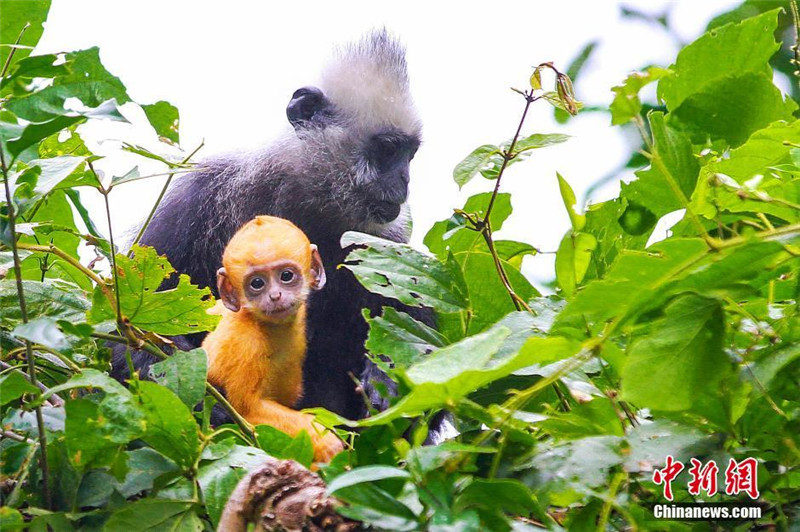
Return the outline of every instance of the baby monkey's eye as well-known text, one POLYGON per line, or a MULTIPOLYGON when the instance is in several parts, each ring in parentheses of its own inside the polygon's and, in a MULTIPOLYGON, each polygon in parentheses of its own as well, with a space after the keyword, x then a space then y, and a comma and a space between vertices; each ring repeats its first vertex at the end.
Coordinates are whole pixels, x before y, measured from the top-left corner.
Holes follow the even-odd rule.
POLYGON ((266 283, 265 282, 263 278, 259 277, 255 277, 250 280, 250 287, 255 290, 260 290, 264 288, 266 283))
POLYGON ((290 270, 285 270, 281 272, 280 279, 280 280, 285 283, 291 282, 294 278, 294 273, 290 270))

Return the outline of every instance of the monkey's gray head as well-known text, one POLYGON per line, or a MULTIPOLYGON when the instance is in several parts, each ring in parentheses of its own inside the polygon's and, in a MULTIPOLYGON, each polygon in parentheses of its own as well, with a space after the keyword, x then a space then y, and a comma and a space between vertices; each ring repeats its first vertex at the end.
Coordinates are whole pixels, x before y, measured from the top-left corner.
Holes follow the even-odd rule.
POLYGON ((408 194, 409 165, 420 144, 421 124, 410 95, 404 47, 384 29, 369 33, 363 40, 341 48, 324 71, 318 87, 304 87, 295 91, 287 108, 287 116, 298 137, 311 146, 320 164, 319 150, 324 149, 331 179, 339 180, 338 187, 350 188, 350 197, 357 197, 361 230, 368 230, 368 226, 381 226, 393 222, 403 213, 408 194))

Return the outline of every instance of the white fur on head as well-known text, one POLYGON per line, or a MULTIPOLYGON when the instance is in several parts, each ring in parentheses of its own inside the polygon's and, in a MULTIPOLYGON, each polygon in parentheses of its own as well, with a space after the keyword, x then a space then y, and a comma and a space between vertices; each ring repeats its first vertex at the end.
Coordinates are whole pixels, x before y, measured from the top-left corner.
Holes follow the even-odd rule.
POLYGON ((409 134, 420 134, 421 125, 410 94, 404 47, 384 29, 371 32, 361 40, 343 47, 323 71, 320 87, 329 100, 343 112, 368 129, 393 126, 409 134))

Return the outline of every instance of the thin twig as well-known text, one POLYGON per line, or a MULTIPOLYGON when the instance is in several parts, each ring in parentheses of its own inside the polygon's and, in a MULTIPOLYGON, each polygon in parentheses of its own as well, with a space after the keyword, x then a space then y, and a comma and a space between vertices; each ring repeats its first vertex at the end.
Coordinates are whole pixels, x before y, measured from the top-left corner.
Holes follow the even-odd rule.
MULTIPOLYGON (((170 172, 168 177, 150 212, 147 217, 132 243, 131 248, 139 243, 146 229, 150 223, 170 184, 174 176, 178 172, 170 172)), ((185 158, 181 162, 180 164, 186 164, 204 145, 204 141, 201 141, 200 145, 185 158)))
MULTIPOLYGON (((2 171, 7 204, 9 229, 12 236, 10 239, 13 258, 13 265, 21 317, 23 324, 28 322, 27 310, 22 279, 22 275, 16 238, 16 215, 14 201, 11 193, 9 173, 6 166, 3 147, 0 145, 0 167, 2 171)), ((52 509, 52 500, 49 488, 49 466, 47 460, 47 454, 46 435, 41 406, 36 406, 35 410, 40 448, 40 467, 42 471, 42 481, 45 503, 48 509, 52 509)), ((24 338, 29 378, 30 382, 37 386, 36 370, 31 342, 24 338)))

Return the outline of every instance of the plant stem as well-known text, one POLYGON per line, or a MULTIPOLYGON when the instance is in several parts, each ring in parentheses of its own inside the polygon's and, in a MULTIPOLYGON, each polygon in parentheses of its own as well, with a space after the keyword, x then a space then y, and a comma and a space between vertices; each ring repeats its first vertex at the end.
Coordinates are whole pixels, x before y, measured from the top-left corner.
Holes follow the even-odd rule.
MULTIPOLYGON (((137 233, 137 234, 131 245, 131 248, 139 243, 146 229, 150 223, 168 188, 174 176, 177 172, 173 172, 169 173, 166 181, 150 212, 142 226, 137 233)), ((204 141, 201 141, 200 145, 182 160, 180 164, 186 164, 204 145, 204 141)))
POLYGON ((83 265, 76 259, 53 244, 46 245, 42 245, 21 243, 17 243, 17 248, 30 251, 43 253, 47 254, 52 253, 79 270, 90 279, 101 287, 107 286, 104 280, 98 275, 83 265))
POLYGON ((13 57, 17 49, 16 46, 19 45, 24 34, 30 26, 30 22, 26 22, 25 26, 21 30, 15 42, 15 46, 10 48, 9 54, 3 66, 2 71, 0 71, 0 78, 4 78, 10 66, 13 57))
POLYGON ((597 532, 605 532, 607 523, 610 516, 611 511, 617 491, 622 482, 625 478, 625 474, 621 472, 615 475, 612 480, 609 487, 609 493, 608 498, 605 502, 598 520, 597 529, 596 527, 597 532))
MULTIPOLYGON (((20 262, 16 240, 15 207, 11 193, 8 172, 5 162, 3 147, 0 145, 0 167, 2 171, 7 204, 11 246, 12 251, 14 272, 22 322, 28 323, 27 309, 24 292, 20 262)), ((52 500, 49 488, 49 466, 47 462, 47 455, 46 434, 41 407, 37 406, 35 410, 40 448, 40 464, 45 503, 48 509, 52 509, 52 500)), ((29 377, 31 383, 38 386, 33 351, 31 341, 24 339, 29 377)))

